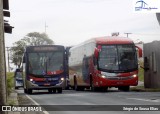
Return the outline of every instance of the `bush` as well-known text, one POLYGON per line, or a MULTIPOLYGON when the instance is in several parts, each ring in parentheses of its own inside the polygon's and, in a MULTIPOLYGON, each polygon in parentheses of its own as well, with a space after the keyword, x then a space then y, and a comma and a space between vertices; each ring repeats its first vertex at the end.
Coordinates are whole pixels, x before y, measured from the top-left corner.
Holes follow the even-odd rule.
POLYGON ((139 74, 138 72, 139 80, 140 81, 144 81, 144 69, 140 68, 139 68, 139 74))
MULTIPOLYGON (((140 67, 139 68, 139 73, 138 71, 139 81, 144 81, 144 69, 140 67)), ((139 66, 140 66, 144 67, 144 63, 143 60, 139 60, 139 66)))
POLYGON ((8 97, 12 91, 14 87, 14 73, 12 72, 8 73, 7 74, 7 89, 8 97))

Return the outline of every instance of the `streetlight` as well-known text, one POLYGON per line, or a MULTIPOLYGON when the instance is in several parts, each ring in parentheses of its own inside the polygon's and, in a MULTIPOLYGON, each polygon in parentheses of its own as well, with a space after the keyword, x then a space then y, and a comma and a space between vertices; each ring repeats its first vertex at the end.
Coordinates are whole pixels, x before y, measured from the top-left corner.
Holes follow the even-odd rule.
POLYGON ((125 33, 123 34, 127 34, 127 38, 129 34, 133 34, 131 33, 125 33))

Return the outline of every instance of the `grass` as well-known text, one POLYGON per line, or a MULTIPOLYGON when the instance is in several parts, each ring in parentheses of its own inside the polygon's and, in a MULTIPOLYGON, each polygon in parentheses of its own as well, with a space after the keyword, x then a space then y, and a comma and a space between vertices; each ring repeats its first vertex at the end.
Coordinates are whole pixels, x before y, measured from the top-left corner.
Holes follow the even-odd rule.
MULTIPOLYGON (((138 77, 139 75, 139 81, 143 81, 144 83, 144 69, 143 68, 139 68, 138 77)), ((141 60, 139 60, 139 65, 143 67, 144 66, 144 62, 141 60)))
POLYGON ((144 86, 135 86, 137 87, 133 87, 132 86, 131 91, 144 92, 160 92, 160 88, 144 88, 144 86))
POLYGON ((140 68, 139 69, 139 74, 138 72, 139 80, 139 81, 143 81, 144 83, 144 69, 140 68))
POLYGON ((7 89, 8 97, 12 91, 14 87, 14 73, 12 72, 7 72, 7 89))
POLYGON ((12 105, 16 105, 16 101, 14 100, 8 100, 7 105, 14 106, 12 105))

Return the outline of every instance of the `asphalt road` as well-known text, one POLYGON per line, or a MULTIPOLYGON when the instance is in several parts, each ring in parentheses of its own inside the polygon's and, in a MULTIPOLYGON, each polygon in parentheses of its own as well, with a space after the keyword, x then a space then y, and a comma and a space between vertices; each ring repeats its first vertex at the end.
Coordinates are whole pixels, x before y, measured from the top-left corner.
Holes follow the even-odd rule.
MULTIPOLYGON (((121 107, 125 110, 129 110, 130 107, 132 108, 136 107, 140 110, 140 107, 145 108, 147 109, 146 105, 158 105, 160 108, 160 92, 124 92, 113 89, 115 90, 110 90, 107 92, 100 92, 84 91, 64 90, 62 94, 54 93, 55 94, 50 94, 46 91, 33 91, 33 95, 27 95, 32 99, 38 104, 43 105, 54 105, 61 109, 68 108, 64 106, 56 106, 59 105, 73 105, 71 106, 70 106, 71 110, 69 111, 50 111, 46 113, 55 114, 73 114, 77 113, 84 114, 88 114, 92 113, 97 114, 123 114, 149 114, 159 114, 160 112, 160 111, 119 111, 115 111, 118 110, 120 106, 121 107), (111 111, 103 111, 105 107, 106 106, 98 107, 99 108, 92 106, 95 105, 97 106, 102 105, 108 105, 111 111), (80 110, 82 111, 73 111, 74 109, 76 110, 76 105, 83 105, 77 109, 80 110), (97 111, 88 111, 88 108, 92 109, 91 110, 95 109, 97 111), (89 107, 85 107, 85 105, 91 106, 89 107), (111 106, 114 105, 116 106, 111 106), (123 107, 121 106, 124 105, 123 107), (138 106, 141 105, 143 106, 138 106)), ((16 91, 20 94, 18 95, 25 95, 23 92, 23 90, 18 90, 16 91)), ((54 110, 52 106, 51 108, 53 109, 54 110)))

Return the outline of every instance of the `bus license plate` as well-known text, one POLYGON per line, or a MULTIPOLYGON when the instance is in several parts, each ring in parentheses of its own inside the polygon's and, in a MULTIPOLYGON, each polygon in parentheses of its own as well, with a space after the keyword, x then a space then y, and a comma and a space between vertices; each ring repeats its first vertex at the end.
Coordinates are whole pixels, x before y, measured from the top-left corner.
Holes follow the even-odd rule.
POLYGON ((125 84, 122 82, 117 82, 117 84, 125 84))
POLYGON ((49 83, 45 83, 44 86, 49 86, 51 84, 49 83))

